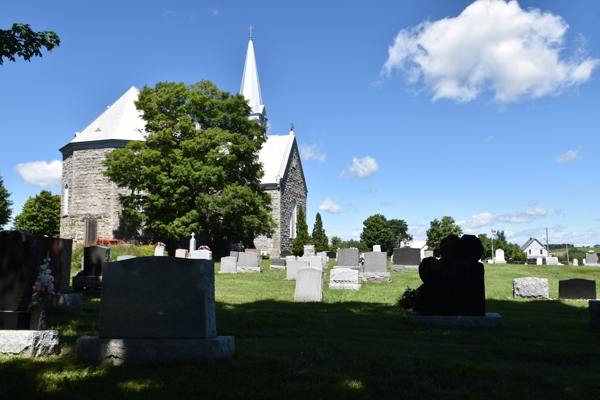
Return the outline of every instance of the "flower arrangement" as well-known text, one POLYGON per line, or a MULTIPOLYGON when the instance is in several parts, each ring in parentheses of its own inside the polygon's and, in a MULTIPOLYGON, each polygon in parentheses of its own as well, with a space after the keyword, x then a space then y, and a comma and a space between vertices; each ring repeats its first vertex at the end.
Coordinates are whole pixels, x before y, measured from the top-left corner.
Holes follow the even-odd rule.
POLYGON ((43 264, 39 266, 40 271, 36 282, 33 288, 34 292, 32 296, 32 305, 40 305, 52 299, 55 293, 54 283, 53 285, 54 277, 50 274, 51 270, 49 268, 49 263, 51 259, 48 252, 43 264))
POLYGON ((201 246, 200 246, 196 249, 199 250, 206 250, 211 251, 210 247, 203 245, 201 246))
POLYGON ((419 288, 413 289, 407 287, 404 293, 398 299, 396 305, 406 310, 413 311, 417 311, 419 299, 419 288))
POLYGON ((362 267, 364 264, 364 253, 361 253, 359 256, 359 262, 362 267))
POLYGON ((157 246, 161 246, 166 247, 166 244, 161 242, 157 242, 156 245, 157 246))
POLYGON ((403 240, 405 248, 406 247, 410 247, 410 246, 412 242, 413 238, 412 236, 408 236, 407 238, 403 240))

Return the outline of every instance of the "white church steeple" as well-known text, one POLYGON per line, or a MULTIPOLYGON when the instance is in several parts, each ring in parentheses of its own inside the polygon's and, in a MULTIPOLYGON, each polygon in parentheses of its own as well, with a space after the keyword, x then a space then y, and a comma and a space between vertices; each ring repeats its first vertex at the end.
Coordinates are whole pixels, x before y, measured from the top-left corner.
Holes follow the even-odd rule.
POLYGON ((258 119, 262 125, 266 126, 267 120, 267 114, 266 109, 263 103, 260 88, 259 74, 256 62, 256 58, 252 38, 252 26, 250 26, 250 33, 247 52, 245 60, 244 69, 241 84, 240 92, 246 99, 252 110, 252 114, 250 115, 250 119, 258 119))

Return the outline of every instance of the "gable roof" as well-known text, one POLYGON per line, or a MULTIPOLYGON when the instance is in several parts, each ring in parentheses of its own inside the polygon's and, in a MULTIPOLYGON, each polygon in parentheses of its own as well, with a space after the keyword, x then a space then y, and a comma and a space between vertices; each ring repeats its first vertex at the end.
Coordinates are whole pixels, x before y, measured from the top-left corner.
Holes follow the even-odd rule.
POLYGON ((291 132, 287 135, 271 135, 267 136, 267 140, 264 144, 259 153, 259 160, 263 165, 264 175, 261 181, 261 185, 274 184, 279 183, 279 179, 283 178, 295 139, 295 134, 291 132))
POLYGON ((521 246, 521 250, 524 251, 534 242, 537 242, 542 248, 547 250, 545 246, 535 238, 530 238, 525 244, 521 246))
POLYGON ((427 246, 427 242, 425 241, 413 241, 410 246, 410 248, 416 248, 421 249, 427 246))

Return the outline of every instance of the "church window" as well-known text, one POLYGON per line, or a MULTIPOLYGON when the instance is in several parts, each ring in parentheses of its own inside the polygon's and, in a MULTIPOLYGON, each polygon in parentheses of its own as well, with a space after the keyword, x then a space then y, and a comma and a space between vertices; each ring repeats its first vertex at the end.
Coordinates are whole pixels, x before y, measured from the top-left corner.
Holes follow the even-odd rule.
POLYGON ((531 256, 531 249, 529 249, 529 253, 531 256))
POLYGON ((289 223, 290 229, 290 238, 295 240, 296 236, 296 231, 297 211, 297 204, 295 200, 294 200, 292 204, 292 211, 290 219, 290 225, 289 223))
POLYGON ((540 255, 544 254, 543 253, 541 248, 540 251, 540 255))
POLYGON ((68 215, 69 194, 69 189, 68 184, 65 185, 64 194, 64 214, 62 215, 68 215))

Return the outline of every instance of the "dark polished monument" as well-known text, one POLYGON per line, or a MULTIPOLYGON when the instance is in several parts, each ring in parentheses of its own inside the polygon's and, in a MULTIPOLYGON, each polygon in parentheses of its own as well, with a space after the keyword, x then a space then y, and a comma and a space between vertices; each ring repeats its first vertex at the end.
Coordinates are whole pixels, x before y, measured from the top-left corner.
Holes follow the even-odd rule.
POLYGON ((91 289, 100 289, 102 282, 102 276, 103 264, 110 260, 111 249, 109 247, 99 246, 90 246, 84 248, 84 253, 82 269, 73 279, 73 286, 75 291, 80 291, 84 288, 91 289))

